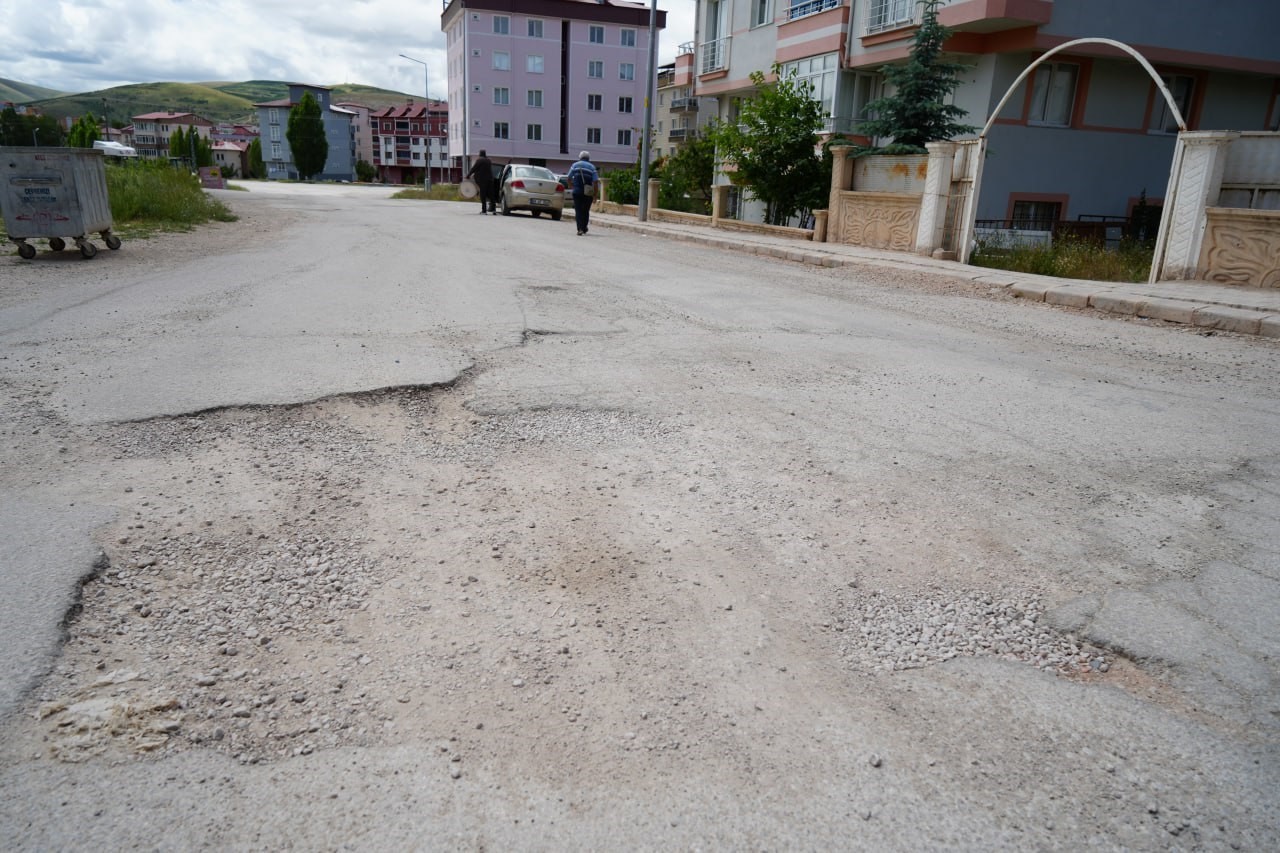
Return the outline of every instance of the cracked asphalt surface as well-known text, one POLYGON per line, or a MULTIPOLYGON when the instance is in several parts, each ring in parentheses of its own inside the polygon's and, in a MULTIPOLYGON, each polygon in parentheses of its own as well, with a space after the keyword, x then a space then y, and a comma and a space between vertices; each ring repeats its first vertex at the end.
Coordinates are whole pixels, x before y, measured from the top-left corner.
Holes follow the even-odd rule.
POLYGON ((137 242, 86 263, 78 255, 0 258, 0 435, 0 607, 0 831, 11 849, 240 848, 990 848, 1269 849, 1279 847, 1280 736, 1280 510, 1276 342, 1016 301, 979 286, 909 271, 818 269, 598 228, 584 242, 566 222, 476 215, 473 205, 393 201, 384 188, 256 185, 225 196, 242 220, 137 242))

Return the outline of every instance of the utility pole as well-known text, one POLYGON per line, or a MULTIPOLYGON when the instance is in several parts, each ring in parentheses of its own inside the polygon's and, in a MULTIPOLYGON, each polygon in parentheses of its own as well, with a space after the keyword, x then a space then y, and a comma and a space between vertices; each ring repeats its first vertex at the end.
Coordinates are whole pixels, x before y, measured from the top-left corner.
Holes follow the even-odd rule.
POLYGON ((425 61, 408 56, 404 54, 399 54, 400 57, 422 65, 424 69, 424 95, 426 99, 424 132, 425 154, 426 160, 424 166, 424 189, 430 193, 431 185, 430 164, 431 150, 430 121, 429 71, 428 65, 425 61))
POLYGON ((656 84, 656 22, 657 0, 651 0, 649 24, 648 65, 645 87, 645 105, 641 154, 641 169, 637 217, 640 222, 647 221, 648 211, 648 180, 651 151, 652 122, 654 89, 656 84))

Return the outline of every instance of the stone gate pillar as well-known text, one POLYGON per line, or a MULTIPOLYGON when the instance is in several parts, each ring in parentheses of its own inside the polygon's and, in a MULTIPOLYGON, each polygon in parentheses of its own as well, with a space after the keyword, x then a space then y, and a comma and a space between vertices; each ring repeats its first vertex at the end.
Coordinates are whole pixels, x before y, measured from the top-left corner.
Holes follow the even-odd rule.
POLYGON ((952 142, 928 142, 926 146, 928 153, 928 160, 924 191, 921 202, 914 250, 919 254, 930 255, 944 247, 947 208, 949 203, 955 154, 959 144, 952 142))
POLYGON ((1168 191, 1164 203, 1163 217, 1156 252, 1157 263, 1153 275, 1159 280, 1182 280, 1196 278, 1206 224, 1205 208, 1216 205, 1221 188, 1228 150, 1232 141, 1239 137, 1239 133, 1230 131, 1190 131, 1180 133, 1168 191))

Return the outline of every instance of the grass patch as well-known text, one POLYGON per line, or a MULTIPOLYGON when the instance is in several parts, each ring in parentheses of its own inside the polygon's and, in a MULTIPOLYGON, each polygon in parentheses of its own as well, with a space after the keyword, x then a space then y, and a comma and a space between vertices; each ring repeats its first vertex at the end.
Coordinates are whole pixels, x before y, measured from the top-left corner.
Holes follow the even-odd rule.
POLYGON ((454 201, 468 201, 475 202, 475 199, 465 199, 458 193, 459 185, 455 184, 432 184, 430 192, 420 187, 406 188, 391 195, 395 199, 454 201))
POLYGON ((1115 250, 1094 243, 1065 236, 1055 239, 1051 245, 1033 245, 1009 246, 997 240, 980 241, 970 261, 975 266, 1083 280, 1125 282, 1143 282, 1147 280, 1153 257, 1153 247, 1133 240, 1124 239, 1115 250))
POLYGON ((190 230, 192 226, 211 221, 231 222, 237 218, 223 202, 205 193, 196 177, 182 169, 173 168, 168 163, 132 162, 107 168, 107 186, 113 220, 118 224, 137 224, 163 230, 190 230))

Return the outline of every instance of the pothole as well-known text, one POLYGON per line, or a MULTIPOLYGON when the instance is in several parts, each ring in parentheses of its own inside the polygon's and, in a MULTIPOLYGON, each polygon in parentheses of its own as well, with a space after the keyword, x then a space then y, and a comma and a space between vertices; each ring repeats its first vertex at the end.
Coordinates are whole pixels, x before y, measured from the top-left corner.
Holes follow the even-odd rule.
POLYGON ((924 592, 850 589, 843 597, 834 621, 842 636, 842 652, 849 662, 864 670, 890 672, 921 668, 963 656, 989 656, 1025 663, 1066 677, 1108 673, 1114 659, 1107 652, 1068 633, 1060 632, 1044 623, 1045 605, 1039 592, 1026 589, 977 590, 932 588, 924 592))

